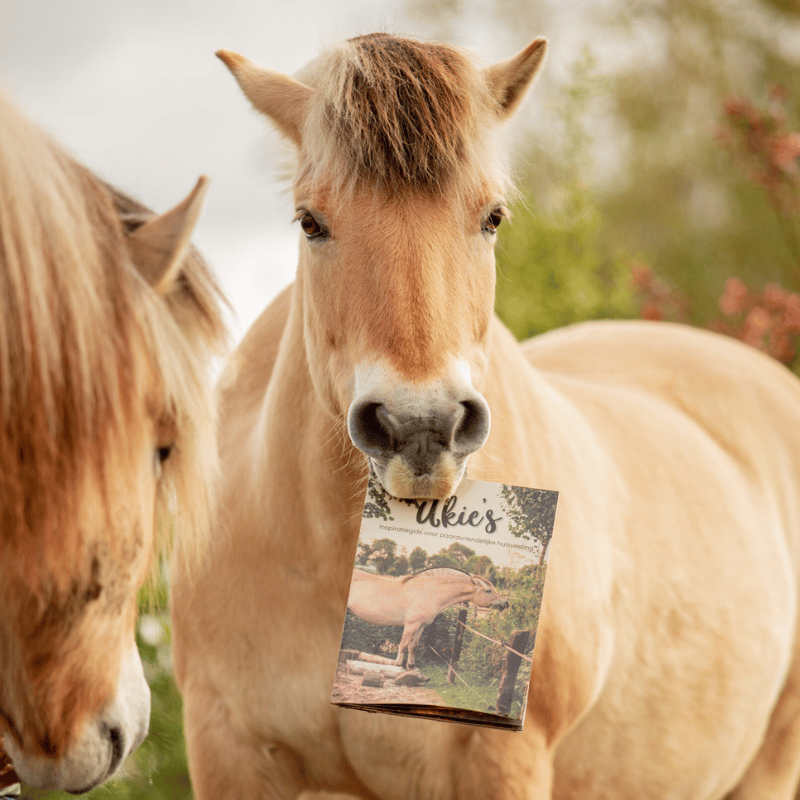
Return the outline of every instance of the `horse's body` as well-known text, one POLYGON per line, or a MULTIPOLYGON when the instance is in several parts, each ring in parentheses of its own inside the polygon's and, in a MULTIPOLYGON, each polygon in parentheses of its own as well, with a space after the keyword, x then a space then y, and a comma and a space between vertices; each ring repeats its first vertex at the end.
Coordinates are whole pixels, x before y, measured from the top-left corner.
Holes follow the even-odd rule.
POLYGON ((433 568, 399 578, 392 578, 371 574, 358 569, 354 570, 347 606, 352 613, 363 620, 378 625, 404 625, 395 663, 401 666, 406 660, 409 669, 415 666, 415 649, 425 628, 444 610, 459 603, 469 602, 481 608, 507 609, 509 603, 497 593, 490 581, 480 576, 471 575, 458 569, 444 568, 433 568))
MULTIPOLYGON (((221 454, 225 472, 212 568, 174 576, 176 674, 184 696, 190 764, 197 800, 224 796, 293 798, 336 790, 364 798, 614 798, 618 800, 795 797, 800 766, 800 642, 798 635, 800 545, 800 384, 784 368, 741 344, 689 328, 653 323, 591 323, 542 336, 520 347, 492 313, 492 210, 503 190, 470 159, 478 140, 460 141, 457 179, 443 167, 435 186, 413 177, 384 193, 385 149, 365 166, 347 147, 383 147, 393 127, 380 117, 336 149, 318 144, 337 131, 339 106, 367 115, 359 104, 397 96, 425 118, 404 130, 407 147, 417 147, 416 130, 434 152, 433 129, 446 138, 457 108, 440 120, 427 100, 379 91, 381 37, 366 37, 342 48, 305 77, 310 88, 226 53, 226 60, 249 97, 299 148, 296 200, 304 233, 297 280, 261 315, 232 357, 221 380, 221 454), (560 499, 533 659, 525 729, 520 735, 343 710, 328 704, 368 470, 356 446, 367 454, 388 492, 409 498, 450 493, 469 451, 469 475, 477 479, 560 490, 560 499), (337 192, 342 158, 362 180, 337 192), (358 75, 352 109, 342 73, 358 75)), ((512 111, 536 68, 542 45, 536 42, 518 57, 460 82, 497 98, 496 119, 512 111)), ((403 83, 445 93, 421 65, 403 83)), ((408 45, 390 40, 390 73, 401 74, 408 45)))
POLYGON ((158 504, 188 504, 174 519, 179 532, 200 547, 207 523, 209 486, 214 467, 214 422, 207 365, 223 334, 216 287, 199 257, 186 249, 202 201, 204 182, 175 210, 159 217, 105 184, 65 154, 0 96, 0 564, 0 733, 18 774, 28 783, 45 788, 85 791, 110 776, 145 735, 149 722, 150 697, 135 643, 136 596, 151 562, 158 504))

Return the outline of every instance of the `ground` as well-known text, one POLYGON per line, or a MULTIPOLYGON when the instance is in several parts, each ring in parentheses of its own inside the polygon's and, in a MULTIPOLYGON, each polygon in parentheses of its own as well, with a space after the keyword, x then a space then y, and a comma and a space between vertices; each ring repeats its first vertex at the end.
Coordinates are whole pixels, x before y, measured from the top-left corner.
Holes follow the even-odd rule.
POLYGON ((423 687, 414 687, 394 686, 393 681, 387 680, 383 688, 365 687, 361 685, 363 675, 349 675, 344 664, 340 664, 338 668, 332 696, 332 701, 336 703, 363 704, 390 703, 447 706, 447 702, 434 691, 423 687))

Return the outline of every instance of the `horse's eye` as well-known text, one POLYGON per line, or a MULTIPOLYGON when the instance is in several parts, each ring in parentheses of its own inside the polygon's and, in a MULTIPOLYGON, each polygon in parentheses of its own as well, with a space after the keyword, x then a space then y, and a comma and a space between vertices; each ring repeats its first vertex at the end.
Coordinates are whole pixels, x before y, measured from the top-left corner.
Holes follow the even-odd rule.
POLYGON ((162 466, 170 456, 175 445, 169 444, 171 445, 162 446, 155 449, 153 462, 154 468, 154 473, 157 479, 161 474, 162 466))
POLYGON ((312 240, 327 237, 328 233, 327 229, 322 225, 318 221, 309 211, 303 211, 299 213, 297 218, 300 222, 301 228, 308 239, 312 240))
POLYGON ((499 207, 492 210, 483 222, 482 228, 483 232, 492 234, 496 233, 497 229, 501 223, 505 216, 504 210, 499 207))

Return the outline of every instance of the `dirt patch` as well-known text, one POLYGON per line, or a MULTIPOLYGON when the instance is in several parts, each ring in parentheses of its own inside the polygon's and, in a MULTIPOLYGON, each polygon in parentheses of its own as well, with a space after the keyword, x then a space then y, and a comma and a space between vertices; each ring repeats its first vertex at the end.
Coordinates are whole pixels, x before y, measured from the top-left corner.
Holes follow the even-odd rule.
POLYGON ((340 664, 337 670, 336 678, 332 695, 332 701, 337 703, 362 704, 390 703, 447 706, 447 702, 433 690, 422 687, 415 687, 395 686, 394 681, 389 679, 385 681, 383 688, 377 688, 361 686, 363 675, 349 674, 345 665, 340 664))

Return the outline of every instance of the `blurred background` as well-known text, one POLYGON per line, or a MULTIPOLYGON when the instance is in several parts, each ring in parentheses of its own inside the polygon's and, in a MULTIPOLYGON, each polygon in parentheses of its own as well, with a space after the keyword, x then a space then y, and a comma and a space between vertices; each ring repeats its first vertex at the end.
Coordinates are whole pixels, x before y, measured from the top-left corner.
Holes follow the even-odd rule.
MULTIPOLYGON (((249 108, 229 74, 212 55, 219 48, 233 49, 271 68, 292 73, 334 41, 380 29, 456 43, 477 51, 486 63, 510 56, 538 34, 551 39, 545 71, 509 132, 518 195, 511 224, 503 223, 498 242, 498 313, 520 338, 587 318, 618 317, 679 321, 720 331, 762 349, 797 372, 800 313, 800 0, 405 0, 297 0, 290 4, 269 0, 139 0, 135 4, 98 0, 4 0, 0 5, 0 84, 32 118, 97 173, 160 212, 172 206, 188 192, 201 172, 212 176, 211 192, 195 240, 213 266, 233 307, 231 323, 235 341, 294 273, 297 236, 289 194, 279 176, 284 157, 277 135, 249 108)), ((151 735, 117 780, 91 793, 95 798, 191 798, 180 721, 180 700, 172 681, 165 585, 139 620, 140 643, 154 695, 151 735)))

